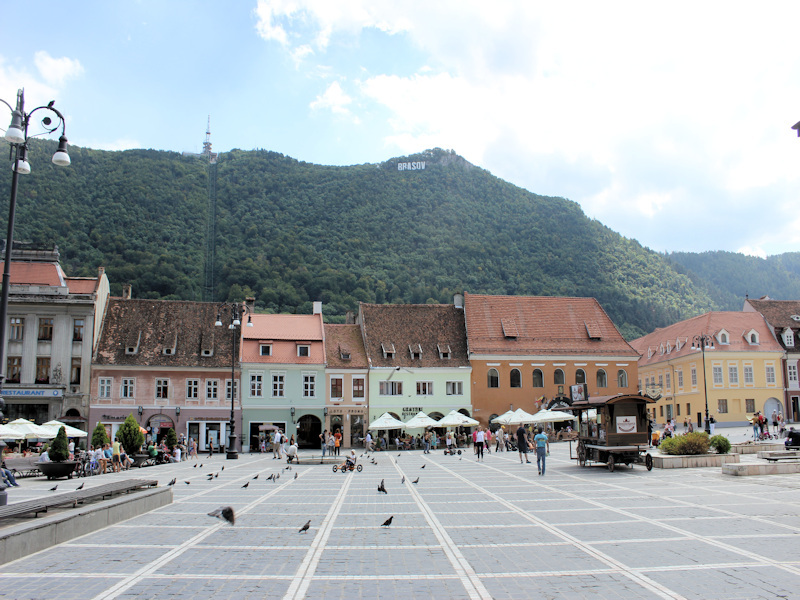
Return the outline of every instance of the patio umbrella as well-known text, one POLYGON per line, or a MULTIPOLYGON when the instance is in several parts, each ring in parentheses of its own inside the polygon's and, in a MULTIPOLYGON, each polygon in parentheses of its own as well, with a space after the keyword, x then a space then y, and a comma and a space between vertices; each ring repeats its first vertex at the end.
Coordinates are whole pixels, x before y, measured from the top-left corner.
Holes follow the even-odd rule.
POLYGON ((549 423, 563 421, 571 421, 576 418, 573 414, 555 410, 543 409, 533 415, 533 419, 530 423, 549 423))
POLYGON ((438 422, 434 419, 430 418, 427 414, 421 411, 405 423, 405 429, 420 429, 437 426, 438 422))
POLYGON ((401 429, 405 427, 405 423, 393 417, 387 412, 368 425, 368 430, 380 430, 401 429))
POLYGON ((533 422, 534 416, 520 408, 515 411, 513 415, 509 420, 509 425, 517 425, 531 423, 533 422))
POLYGON ((60 427, 64 427, 68 438, 81 437, 87 437, 88 433, 84 431, 65 424, 57 420, 52 420, 42 425, 43 428, 52 429, 57 436, 60 427))
POLYGON ((461 426, 466 427, 471 427, 479 425, 478 421, 467 416, 455 410, 453 410, 435 424, 438 427, 457 427, 461 426))
POLYGON ((277 430, 278 428, 277 426, 270 424, 263 424, 259 426, 258 430, 261 431, 268 431, 277 430))
POLYGON ((11 440, 18 439, 22 439, 22 438, 17 431, 5 425, 0 424, 0 439, 6 439, 11 440))
POLYGON ((514 414, 514 411, 510 410, 505 413, 491 420, 491 423, 503 425, 507 425, 511 424, 510 421, 514 414))
POLYGON ((36 438, 49 439, 53 438, 58 434, 50 429, 45 428, 35 424, 30 421, 20 418, 7 424, 7 427, 16 432, 17 436, 13 439, 38 439, 36 438))

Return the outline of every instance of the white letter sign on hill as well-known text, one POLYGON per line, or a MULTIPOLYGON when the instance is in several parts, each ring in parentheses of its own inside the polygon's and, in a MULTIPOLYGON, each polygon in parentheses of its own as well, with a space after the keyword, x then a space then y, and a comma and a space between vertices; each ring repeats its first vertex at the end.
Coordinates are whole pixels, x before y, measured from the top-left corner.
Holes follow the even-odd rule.
POLYGON ((412 162, 398 163, 398 171, 415 170, 424 170, 426 165, 425 161, 418 162, 412 162))

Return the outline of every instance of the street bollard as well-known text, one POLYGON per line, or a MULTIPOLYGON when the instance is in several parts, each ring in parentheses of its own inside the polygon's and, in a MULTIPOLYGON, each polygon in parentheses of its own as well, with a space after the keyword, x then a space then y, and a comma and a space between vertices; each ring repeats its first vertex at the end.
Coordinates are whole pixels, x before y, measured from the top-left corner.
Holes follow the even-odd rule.
POLYGON ((1 485, 0 486, 0 506, 4 506, 7 505, 7 496, 6 487, 1 485))

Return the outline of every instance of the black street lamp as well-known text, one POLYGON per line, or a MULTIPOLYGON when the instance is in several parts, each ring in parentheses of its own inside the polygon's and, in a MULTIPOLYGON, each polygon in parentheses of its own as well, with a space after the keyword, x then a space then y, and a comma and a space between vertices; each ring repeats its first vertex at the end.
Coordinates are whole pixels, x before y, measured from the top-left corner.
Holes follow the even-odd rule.
MULTIPOLYGON (((215 326, 219 327, 223 326, 223 316, 229 323, 228 328, 231 332, 232 337, 231 376, 231 406, 229 426, 229 433, 226 457, 228 459, 238 459, 238 453, 236 449, 236 442, 234 412, 236 389, 235 368, 237 352, 236 351, 237 327, 241 332, 241 320, 249 311, 245 304, 231 303, 224 303, 219 306, 215 326)), ((254 326, 249 315, 247 324, 248 328, 254 326)))
POLYGON ((706 348, 714 351, 713 337, 706 334, 694 335, 691 348, 694 350, 699 349, 702 351, 704 387, 705 407, 705 432, 710 435, 711 431, 710 429, 707 388, 707 378, 705 362, 705 352, 706 348))
POLYGON ((5 404, 2 398, 2 391, 6 373, 5 354, 5 344, 10 278, 10 268, 14 229, 18 178, 20 174, 30 174, 31 168, 27 160, 28 142, 32 137, 51 134, 61 129, 58 148, 51 161, 58 166, 68 166, 71 162, 67 151, 68 141, 65 135, 65 120, 63 115, 53 107, 54 101, 45 106, 38 107, 27 113, 24 109, 24 90, 20 89, 17 94, 16 107, 12 107, 7 101, 0 99, 12 112, 12 119, 4 137, 10 145, 10 157, 12 161, 12 178, 9 213, 5 253, 5 260, 2 278, 2 296, 0 300, 0 419, 5 404), (28 128, 34 113, 40 110, 46 111, 40 122, 43 131, 29 136, 28 128))

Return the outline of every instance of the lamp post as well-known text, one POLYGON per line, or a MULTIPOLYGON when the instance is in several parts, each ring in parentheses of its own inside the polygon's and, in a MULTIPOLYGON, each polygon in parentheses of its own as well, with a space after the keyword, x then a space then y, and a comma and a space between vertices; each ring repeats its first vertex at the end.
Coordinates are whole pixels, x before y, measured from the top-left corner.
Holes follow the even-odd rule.
MULTIPOLYGON (((226 456, 227 459, 238 459, 238 453, 236 449, 236 442, 234 412, 236 387, 235 384, 236 381, 235 376, 237 328, 241 328, 241 319, 249 312, 245 304, 231 303, 223 303, 218 308, 215 326, 219 327, 223 326, 223 317, 229 322, 228 328, 231 332, 232 339, 231 372, 231 408, 230 413, 228 442, 226 456)), ((247 327, 253 327, 251 317, 248 315, 247 327)))
POLYGON ((713 336, 705 334, 694 335, 691 348, 694 350, 700 349, 702 353, 704 386, 705 408, 705 425, 704 429, 707 434, 711 434, 709 419, 708 399, 707 390, 707 378, 705 360, 705 352, 706 348, 714 350, 713 336))
POLYGON ((18 178, 20 174, 30 174, 31 168, 27 160, 28 142, 32 137, 51 134, 61 129, 58 148, 51 161, 58 166, 67 166, 71 163, 68 151, 68 141, 65 135, 65 120, 62 114, 53 107, 54 101, 45 106, 40 106, 26 113, 24 109, 24 89, 17 91, 16 106, 12 107, 9 103, 2 99, 0 101, 10 109, 12 114, 11 122, 5 133, 5 139, 10 145, 10 157, 12 161, 12 177, 7 235, 6 242, 4 267, 2 277, 2 295, 0 299, 0 418, 2 418, 5 404, 2 396, 2 391, 6 373, 5 354, 5 346, 10 278, 10 268, 14 229, 18 178), (29 136, 28 131, 34 112, 45 111, 40 123, 43 131, 29 136))

